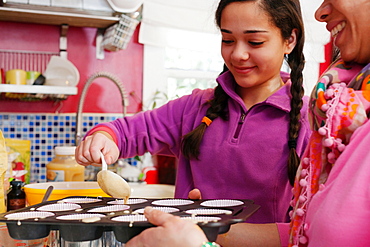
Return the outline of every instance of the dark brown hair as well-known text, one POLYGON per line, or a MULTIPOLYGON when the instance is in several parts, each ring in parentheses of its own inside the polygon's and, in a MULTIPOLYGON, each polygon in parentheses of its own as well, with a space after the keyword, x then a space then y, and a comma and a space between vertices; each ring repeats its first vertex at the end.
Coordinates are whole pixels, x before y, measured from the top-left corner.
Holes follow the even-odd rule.
MULTIPOLYGON (((299 0, 221 0, 216 11, 215 17, 217 25, 220 27, 222 12, 227 5, 234 2, 250 2, 255 1, 259 3, 261 7, 269 14, 271 22, 280 29, 283 39, 288 40, 294 30, 296 30, 297 38, 297 42, 292 52, 286 56, 286 60, 291 70, 290 77, 292 82, 291 91, 291 110, 289 114, 290 118, 289 127, 289 139, 288 144, 290 151, 288 161, 288 175, 291 186, 293 185, 295 176, 300 160, 296 152, 296 141, 298 136, 300 125, 300 113, 303 103, 302 98, 304 94, 303 83, 303 77, 302 73, 305 63, 305 59, 303 54, 304 36, 304 29, 299 0)), ((199 150, 200 144, 207 126, 205 123, 200 123, 200 125, 183 137, 182 144, 183 155, 189 159, 194 158, 198 159, 200 151, 199 150)), ((214 94, 214 98, 209 102, 210 106, 205 115, 213 121, 215 118, 220 117, 225 120, 228 120, 227 104, 229 97, 224 91, 219 84, 215 89, 214 94)))

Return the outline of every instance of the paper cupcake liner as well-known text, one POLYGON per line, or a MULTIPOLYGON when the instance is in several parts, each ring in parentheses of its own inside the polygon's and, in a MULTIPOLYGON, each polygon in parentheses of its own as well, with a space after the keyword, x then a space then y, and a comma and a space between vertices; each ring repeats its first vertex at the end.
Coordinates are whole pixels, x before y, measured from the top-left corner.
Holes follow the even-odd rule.
POLYGON ((210 207, 226 207, 239 206, 244 204, 244 202, 239 200, 220 199, 219 199, 215 199, 217 200, 211 200, 205 201, 200 204, 201 206, 210 207))
POLYGON ((153 205, 162 206, 180 206, 193 204, 194 202, 190 200, 182 199, 167 199, 163 200, 157 200, 152 202, 153 205))
POLYGON ((86 212, 102 212, 100 213, 109 212, 113 212, 126 210, 130 208, 130 206, 122 204, 117 204, 119 205, 111 205, 107 206, 99 207, 92 209, 91 209, 86 212))
POLYGON ((97 217, 101 218, 106 216, 103 214, 70 214, 68 215, 64 215, 57 217, 56 218, 56 219, 61 220, 81 220, 91 218, 97 217))
POLYGON ((24 212, 14 213, 6 215, 5 214, 5 218, 9 219, 10 220, 16 220, 27 219, 40 218, 44 218, 52 216, 56 215, 55 214, 51 212, 38 212, 32 211, 34 212, 24 212))
POLYGON ((186 217, 181 217, 181 219, 188 220, 189 220, 195 223, 200 223, 217 222, 221 220, 221 218, 219 217, 201 216, 194 216, 196 217, 191 216, 188 217, 184 216, 186 217))
POLYGON ((115 217, 111 219, 112 221, 123 222, 131 222, 129 223, 136 222, 146 222, 147 220, 145 216, 140 214, 136 214, 134 215, 126 215, 115 217))
POLYGON ((51 204, 42 206, 36 209, 39 211, 49 211, 53 212, 64 211, 75 210, 81 208, 81 206, 77 204, 73 203, 54 203, 56 204, 51 204))
MULTIPOLYGON (((168 213, 172 213, 180 211, 178 208, 170 207, 154 207, 152 208, 158 210, 168 213)), ((144 208, 140 208, 142 209, 138 209, 133 212, 138 213, 143 214, 144 212, 144 208)))
POLYGON ((93 203, 102 201, 101 199, 89 198, 68 198, 61 200, 62 202, 69 203, 93 203))
POLYGON ((204 208, 206 209, 201 208, 199 209, 194 209, 186 210, 185 213, 193 215, 216 215, 225 214, 229 215, 232 214, 232 211, 228 210, 218 209, 212 209, 204 208))
MULTIPOLYGON (((128 199, 127 203, 126 204, 138 204, 147 202, 147 200, 146 199, 142 199, 138 198, 139 199, 133 198, 135 199, 128 199)), ((124 200, 120 200, 116 199, 118 200, 111 201, 106 204, 125 204, 124 202, 124 200)))

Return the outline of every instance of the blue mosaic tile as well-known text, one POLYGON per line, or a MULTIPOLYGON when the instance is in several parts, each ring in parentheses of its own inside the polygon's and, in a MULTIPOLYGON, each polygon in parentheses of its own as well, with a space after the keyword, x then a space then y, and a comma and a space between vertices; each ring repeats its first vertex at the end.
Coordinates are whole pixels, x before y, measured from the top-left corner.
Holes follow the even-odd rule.
MULTIPOLYGON (((46 182, 46 164, 50 162, 54 157, 54 146, 65 145, 70 146, 75 145, 74 135, 75 137, 76 113, 66 114, 8 114, 0 113, 0 128, 2 131, 5 138, 9 138, 31 140, 31 183, 40 182, 46 182)), ((115 116, 111 114, 99 114, 99 116, 93 115, 89 116, 84 112, 82 127, 82 134, 84 134, 90 129, 98 123, 111 121, 123 115, 121 114, 115 116)), ((134 163, 133 159, 130 163, 134 163)))

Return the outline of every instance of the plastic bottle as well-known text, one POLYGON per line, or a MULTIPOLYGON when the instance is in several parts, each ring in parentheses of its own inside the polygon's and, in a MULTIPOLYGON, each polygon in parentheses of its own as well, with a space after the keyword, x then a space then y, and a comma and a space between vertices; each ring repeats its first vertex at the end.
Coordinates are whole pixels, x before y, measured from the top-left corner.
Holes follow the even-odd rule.
POLYGON ((14 180, 10 182, 11 188, 7 195, 7 211, 9 211, 19 209, 25 207, 26 203, 26 195, 23 189, 23 183, 22 181, 14 180))
POLYGON ((50 182, 78 181, 84 181, 84 177, 85 167, 77 163, 74 156, 76 147, 74 146, 70 147, 66 146, 55 147, 55 158, 51 162, 46 165, 47 171, 47 181, 50 182))

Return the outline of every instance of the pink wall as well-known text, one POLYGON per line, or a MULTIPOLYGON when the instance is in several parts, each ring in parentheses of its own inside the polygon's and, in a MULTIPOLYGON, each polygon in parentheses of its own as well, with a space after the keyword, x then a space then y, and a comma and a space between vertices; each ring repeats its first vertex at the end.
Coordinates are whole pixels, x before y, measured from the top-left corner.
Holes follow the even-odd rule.
MULTIPOLYGON (((104 60, 100 60, 96 59, 96 49, 95 42, 96 28, 91 28, 69 27, 67 38, 67 45, 68 59, 78 68, 80 75, 80 81, 78 85, 78 95, 69 96, 67 100, 63 101, 62 109, 57 110, 61 113, 67 113, 76 112, 82 88, 89 76, 96 72, 105 71, 112 73, 120 79, 124 86, 128 94, 134 92, 141 100, 142 96, 143 46, 137 42, 139 26, 127 48, 127 49, 116 52, 112 52, 106 51, 104 60)), ((8 22, 0 21, 0 49, 30 51, 40 51, 59 52, 59 45, 60 27, 52 25, 44 25, 24 23, 8 22)), ((103 78, 99 78, 93 82, 88 91, 85 101, 83 112, 102 113, 118 113, 122 112, 121 99, 117 88, 113 82, 103 78)), ((2 99, 0 102, 0 112, 23 112, 21 113, 33 112, 54 113, 59 106, 52 101, 32 102, 23 102, 12 100, 2 99)), ((133 97, 129 97, 130 106, 127 109, 129 113, 134 113, 140 110, 140 104, 133 97)))

